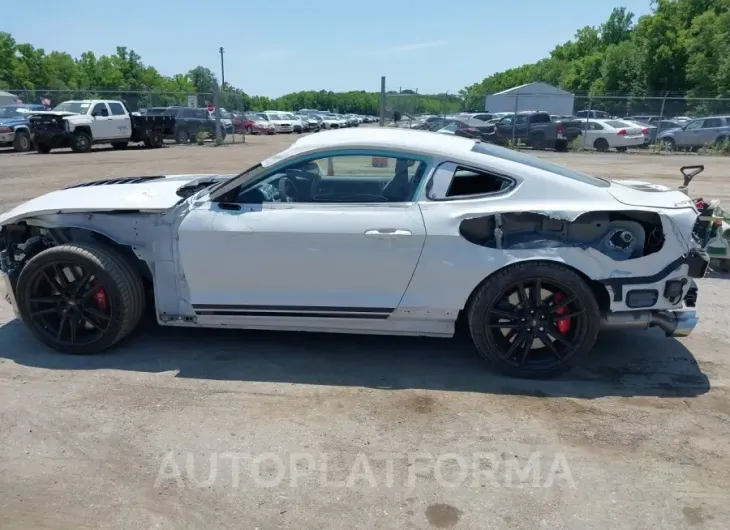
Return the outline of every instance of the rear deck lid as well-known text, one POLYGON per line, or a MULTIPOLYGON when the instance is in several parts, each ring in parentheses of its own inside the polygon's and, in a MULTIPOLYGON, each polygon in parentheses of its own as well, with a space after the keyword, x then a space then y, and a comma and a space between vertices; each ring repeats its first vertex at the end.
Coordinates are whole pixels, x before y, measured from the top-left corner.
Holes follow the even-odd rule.
POLYGON ((615 199, 624 204, 631 206, 639 206, 676 209, 685 208, 694 208, 694 202, 685 194, 677 189, 662 185, 648 182, 633 180, 612 180, 611 187, 607 190, 615 199))

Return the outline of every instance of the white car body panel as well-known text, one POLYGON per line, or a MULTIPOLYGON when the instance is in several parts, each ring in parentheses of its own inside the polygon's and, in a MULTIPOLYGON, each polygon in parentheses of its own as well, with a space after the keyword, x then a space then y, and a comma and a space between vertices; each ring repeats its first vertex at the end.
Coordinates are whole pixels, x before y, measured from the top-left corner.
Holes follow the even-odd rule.
MULTIPOLYGON (((430 161, 422 182, 430 181, 432 190, 449 184, 457 164, 482 169, 515 181, 511 189, 480 198, 430 200, 423 185, 411 202, 360 204, 269 202, 232 209, 211 199, 210 190, 203 189, 183 200, 176 195, 177 188, 196 179, 225 178, 208 175, 173 176, 136 184, 112 184, 74 188, 45 194, 0 216, 0 226, 22 221, 42 228, 69 227, 101 233, 113 241, 132 248, 153 274, 158 321, 167 325, 443 336, 453 335, 455 321, 471 293, 489 275, 513 263, 536 260, 564 263, 605 286, 612 312, 628 311, 623 280, 635 280, 630 289, 658 288, 669 279, 687 277, 688 266, 677 262, 697 246, 690 235, 698 213, 685 194, 675 190, 630 181, 599 187, 509 159, 472 151, 478 142, 465 138, 404 129, 365 128, 329 131, 300 138, 290 148, 261 162, 262 174, 278 171, 291 163, 340 151, 386 152, 427 157, 430 161), (570 244, 541 248, 498 248, 469 242, 459 231, 462 220, 528 212, 568 225, 587 212, 656 212, 666 241, 657 253, 617 260, 592 245, 570 244)), ((249 178, 244 173, 211 193, 216 197, 249 178)), ((660 297, 653 309, 682 309, 682 304, 660 297)))

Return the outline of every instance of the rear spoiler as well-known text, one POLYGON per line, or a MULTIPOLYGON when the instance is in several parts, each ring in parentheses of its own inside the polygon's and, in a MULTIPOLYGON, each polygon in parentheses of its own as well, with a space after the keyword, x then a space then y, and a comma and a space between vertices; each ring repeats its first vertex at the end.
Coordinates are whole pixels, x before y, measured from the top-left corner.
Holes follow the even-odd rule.
POLYGON ((681 191, 687 195, 689 186, 694 177, 695 177, 704 171, 705 168, 704 165, 690 165, 681 167, 680 170, 683 176, 683 185, 678 188, 680 192, 681 191))

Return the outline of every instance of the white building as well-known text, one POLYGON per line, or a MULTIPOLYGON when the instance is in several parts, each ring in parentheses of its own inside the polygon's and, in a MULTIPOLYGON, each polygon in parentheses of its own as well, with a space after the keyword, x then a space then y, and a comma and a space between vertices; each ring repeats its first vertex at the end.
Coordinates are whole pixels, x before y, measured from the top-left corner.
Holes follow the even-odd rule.
POLYGON ((491 95, 486 96, 486 111, 492 113, 500 112, 545 111, 553 115, 566 116, 573 114, 575 95, 564 90, 542 82, 534 82, 511 88, 491 95))
POLYGON ((18 96, 8 92, 0 90, 0 105, 11 105, 16 103, 18 96))

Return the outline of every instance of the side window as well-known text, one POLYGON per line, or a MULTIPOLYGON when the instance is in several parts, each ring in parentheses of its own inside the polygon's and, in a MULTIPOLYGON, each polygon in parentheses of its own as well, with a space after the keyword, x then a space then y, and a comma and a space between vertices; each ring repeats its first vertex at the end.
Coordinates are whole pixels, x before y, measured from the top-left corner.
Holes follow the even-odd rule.
POLYGON ((456 198, 485 195, 498 192, 508 188, 511 184, 510 180, 483 171, 461 166, 457 166, 452 179, 445 196, 447 198, 456 198))
POLYGON ((693 120, 695 121, 691 121, 686 127, 686 130, 694 130, 698 129, 702 126, 703 122, 703 120, 693 120))
POLYGON ((107 107, 105 103, 98 103, 93 107, 92 111, 92 115, 97 117, 108 116, 109 112, 107 107))
POLYGON ((702 128, 716 128, 721 127, 723 126, 722 119, 718 118, 707 118, 709 119, 705 119, 702 128))
POLYGON ((194 112, 194 118, 204 120, 209 118, 209 116, 206 110, 199 109, 195 109, 194 112))
POLYGON ((594 122, 588 122, 588 130, 592 130, 596 131, 600 130, 604 130, 604 128, 601 124, 594 122))
POLYGON ((195 114, 194 110, 189 108, 185 108, 180 111, 180 116, 183 118, 194 118, 195 114))
POLYGON ((125 115, 126 113, 124 108, 120 103, 114 102, 110 102, 109 105, 112 115, 125 115))
POLYGON ((530 122, 533 123, 547 123, 551 122, 550 116, 548 114, 540 113, 536 113, 530 117, 530 122))
POLYGON ((526 124, 528 121, 529 116, 527 115, 519 115, 516 117, 515 124, 518 124, 516 125, 526 124))
POLYGON ((282 202, 295 203, 333 203, 337 204, 364 203, 408 202, 412 200, 427 169, 427 163, 407 158, 384 157, 371 155, 344 155, 342 156, 325 157, 305 162, 297 162, 266 174, 257 182, 247 185, 240 193, 235 202, 247 204, 278 203, 282 202))

